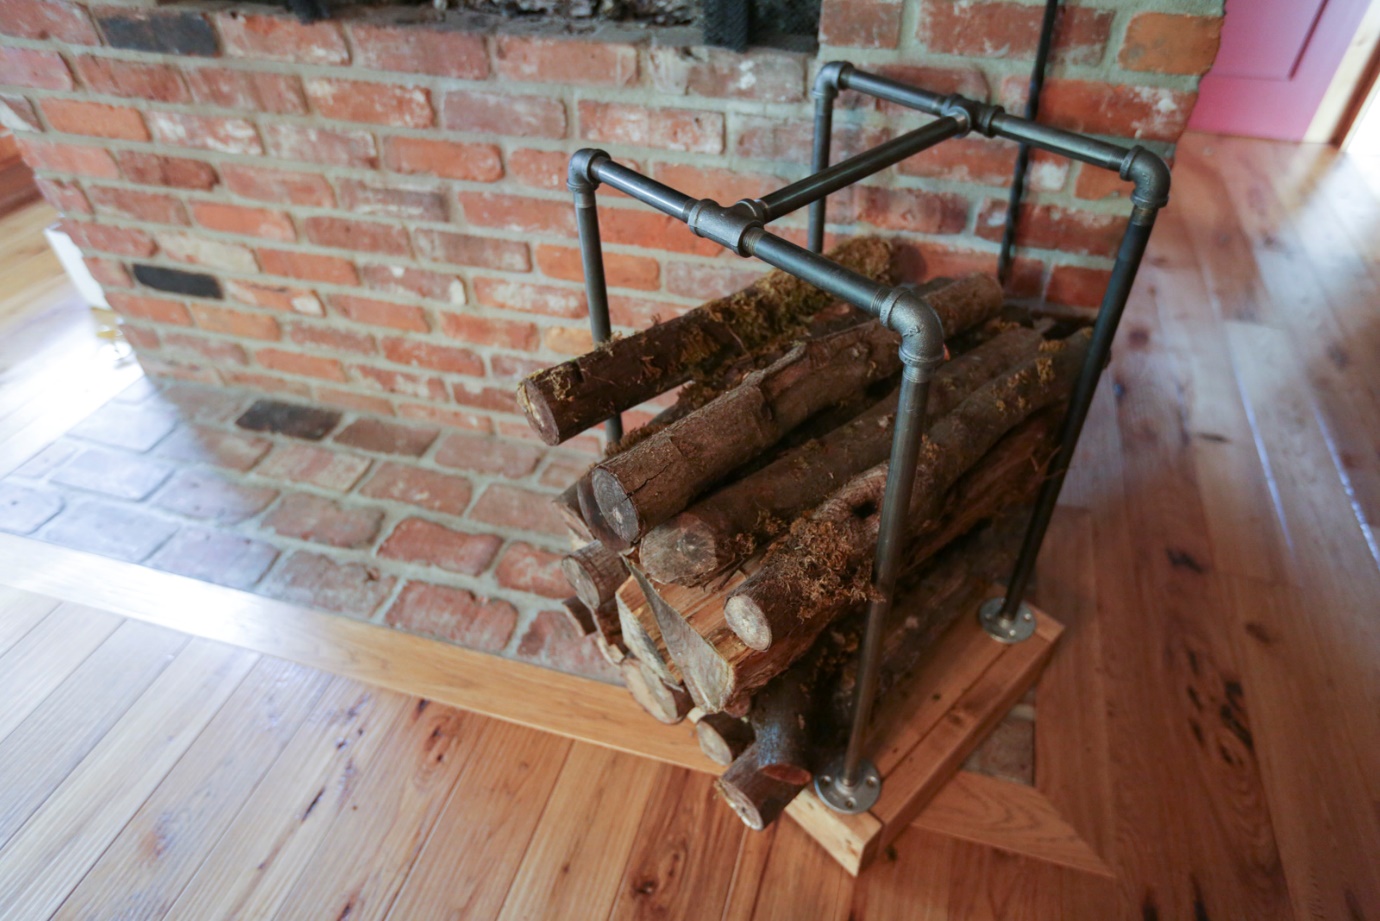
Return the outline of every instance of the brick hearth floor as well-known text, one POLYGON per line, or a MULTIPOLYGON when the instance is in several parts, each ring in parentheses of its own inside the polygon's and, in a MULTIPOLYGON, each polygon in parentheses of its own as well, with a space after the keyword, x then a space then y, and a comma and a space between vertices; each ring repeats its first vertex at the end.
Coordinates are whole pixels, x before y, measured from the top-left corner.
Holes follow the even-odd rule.
MULTIPOLYGON (((557 565, 569 539, 549 500, 586 467, 592 456, 514 439, 452 431, 306 406, 256 401, 255 396, 182 382, 159 385, 143 378, 0 481, 0 530, 398 628, 493 653, 606 681, 619 681, 617 673, 570 628, 555 602, 571 593, 557 565)), ((1027 697, 968 760, 967 769, 1030 785, 1033 774, 1033 706, 1027 697)))

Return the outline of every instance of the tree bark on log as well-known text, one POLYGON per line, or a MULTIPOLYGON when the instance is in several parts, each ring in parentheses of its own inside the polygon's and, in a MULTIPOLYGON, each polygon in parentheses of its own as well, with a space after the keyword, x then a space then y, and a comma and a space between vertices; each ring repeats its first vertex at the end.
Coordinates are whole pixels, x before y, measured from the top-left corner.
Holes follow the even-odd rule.
MULTIPOLYGON (((752 649, 767 650, 779 643, 798 651, 807 647, 829 621, 839 598, 864 599, 876 540, 888 464, 883 462, 854 478, 793 528, 789 535, 770 549, 760 569, 732 594, 725 606, 725 617, 736 634, 752 649)), ((983 387, 930 427, 922 446, 907 520, 919 524, 934 518, 951 486, 1017 424, 1050 404, 1067 399, 1086 353, 1089 336, 1087 330, 1065 340, 1045 344, 1037 356, 983 387)))
POLYGON ((681 722, 692 707, 690 696, 681 687, 668 685, 645 663, 631 656, 622 661, 620 669, 624 682, 632 696, 649 714, 662 723, 673 724, 681 722))
MULTIPOLYGON (((603 420, 658 395, 698 375, 708 374, 740 355, 751 352, 775 340, 791 338, 801 330, 803 320, 834 302, 832 295, 776 269, 735 295, 712 301, 681 316, 628 337, 612 340, 587 354, 528 376, 518 388, 518 399, 533 428, 548 445, 558 444, 603 420)), ((893 247, 877 237, 852 240, 829 253, 831 259, 871 279, 890 281, 893 247)))
MULTIPOLYGON (((889 457, 897 397, 895 392, 850 422, 782 454, 770 464, 727 485, 647 533, 639 546, 639 559, 644 571, 656 581, 698 586, 741 561, 786 529, 795 518, 822 502, 845 481, 889 457)), ((1036 329, 1014 327, 943 365, 931 385, 928 412, 930 419, 945 414, 977 388, 1032 355, 1043 340, 1036 329)))
POLYGON ((595 609, 615 599, 617 591, 628 578, 628 572, 621 556, 604 546, 601 542, 593 541, 573 551, 562 559, 560 565, 563 573, 575 592, 577 597, 589 609, 595 609))
POLYGON ((812 757, 809 719, 815 683, 807 680, 791 680, 791 669, 763 689, 754 696, 749 714, 757 749, 758 769, 775 780, 793 784, 806 784, 812 777, 812 757))
POLYGON ((572 597, 564 600, 561 604, 567 615, 567 619, 581 636, 586 637, 597 633, 597 629, 592 611, 577 597, 572 597))
POLYGON ((729 804, 749 828, 760 831, 775 821, 805 785, 780 781, 771 777, 760 769, 756 743, 745 750, 716 782, 717 788, 729 804))
POLYGON ((703 715, 695 724, 697 740, 702 751, 712 762, 728 767, 753 741, 753 729, 746 721, 721 713, 703 715))

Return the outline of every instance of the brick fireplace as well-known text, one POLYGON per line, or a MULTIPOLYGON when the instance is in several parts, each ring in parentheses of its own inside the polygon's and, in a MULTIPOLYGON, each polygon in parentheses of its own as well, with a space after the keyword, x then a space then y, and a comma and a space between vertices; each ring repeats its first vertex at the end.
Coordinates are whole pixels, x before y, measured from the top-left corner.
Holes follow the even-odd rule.
MULTIPOLYGON (((531 438, 512 396, 519 377, 590 347, 565 162, 575 148, 595 145, 688 193, 727 202, 761 193, 806 173, 810 128, 808 87, 819 62, 842 57, 926 88, 1021 106, 1035 49, 1042 6, 1001 0, 825 0, 817 56, 756 49, 742 54, 700 46, 694 29, 608 25, 562 28, 419 6, 342 12, 341 18, 304 26, 280 9, 215 3, 126 4, 9 0, 0 3, 0 115, 104 290, 145 370, 190 404, 224 389, 242 410, 257 394, 344 411, 331 446, 353 425, 393 434, 360 446, 364 463, 346 491, 367 489, 397 452, 376 445, 418 431, 433 433, 416 455, 427 476, 481 469, 446 522, 452 534, 498 530, 482 566, 396 575, 372 608, 342 612, 447 636, 434 622, 391 617, 407 598, 426 609, 425 584, 468 593, 480 622, 500 603, 503 636, 483 643, 513 653, 539 647, 552 616, 541 587, 563 542, 533 510, 580 458, 503 440, 531 438), (440 446, 464 444, 478 461, 444 462, 440 446)), ((1222 0, 1105 0, 1068 6, 1063 15, 1042 106, 1042 121, 1172 152, 1217 46, 1222 0)), ((930 275, 994 269, 1015 147, 976 138, 948 142, 830 202, 831 236, 877 231, 903 239, 911 271, 930 275)), ((1033 163, 1012 292, 1078 308, 1096 304, 1126 215, 1125 186, 1108 173, 1037 155, 1033 163)), ((614 325, 636 329, 739 287, 759 270, 618 195, 600 196, 614 325)), ((915 114, 842 96, 835 124, 837 156, 858 150, 918 122, 915 114)), ((391 545, 446 542, 393 505, 354 552, 363 559, 391 545)), ((803 214, 780 225, 786 236, 803 237, 803 214)), ((348 554, 311 565, 363 565, 348 554)), ((566 447, 594 450, 588 435, 566 447)), ((266 579, 285 579, 281 560, 266 579)))

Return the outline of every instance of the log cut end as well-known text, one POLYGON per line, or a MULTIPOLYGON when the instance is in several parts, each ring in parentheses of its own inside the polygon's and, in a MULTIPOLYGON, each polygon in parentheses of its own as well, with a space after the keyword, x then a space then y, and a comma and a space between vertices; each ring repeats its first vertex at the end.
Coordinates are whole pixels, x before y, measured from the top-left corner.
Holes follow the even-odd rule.
POLYGON ((744 823, 751 829, 760 831, 775 821, 804 786, 772 779, 761 771, 756 755, 756 745, 748 747, 716 782, 717 789, 744 823))
POLYGON ((756 600, 748 595, 733 595, 726 602, 724 608, 725 621, 732 630, 749 648, 759 651, 766 651, 771 647, 773 639, 769 619, 756 600))
POLYGON ((531 426, 545 444, 553 446, 561 443, 575 433, 564 434, 543 388, 536 378, 541 376, 550 377, 565 375, 566 369, 560 364, 521 381, 517 389, 517 398, 531 426))
POLYGON ((695 725, 697 740, 702 751, 711 761, 726 767, 730 765, 752 741, 752 729, 746 722, 723 713, 705 714, 695 725))
POLYGON ((623 679, 629 691, 637 702, 658 721, 667 724, 676 724, 683 720, 693 706, 690 697, 683 689, 669 686, 641 661, 628 656, 622 661, 620 668, 623 679))
POLYGON ((750 542, 750 537, 737 535, 724 523, 716 521, 711 508, 708 516, 696 511, 687 511, 650 530, 639 545, 639 557, 645 572, 657 581, 685 585, 700 585, 747 554, 735 545, 739 542, 750 542), (725 533, 738 537, 738 541, 730 540, 727 547, 723 537, 725 533))
POLYGON ((630 545, 638 540, 643 530, 643 524, 636 504, 616 475, 597 466, 591 473, 589 480, 594 499, 603 518, 603 523, 620 539, 630 545))

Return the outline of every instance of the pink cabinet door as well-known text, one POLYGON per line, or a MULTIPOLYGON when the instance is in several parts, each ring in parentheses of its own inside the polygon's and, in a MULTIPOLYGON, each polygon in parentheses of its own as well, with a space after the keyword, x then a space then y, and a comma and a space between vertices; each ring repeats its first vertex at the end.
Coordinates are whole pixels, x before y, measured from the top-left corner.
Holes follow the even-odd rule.
POLYGON ((1199 100, 1189 124, 1192 130, 1288 140, 1302 139, 1365 11, 1368 0, 1227 0, 1221 47, 1215 63, 1201 83, 1199 100))

